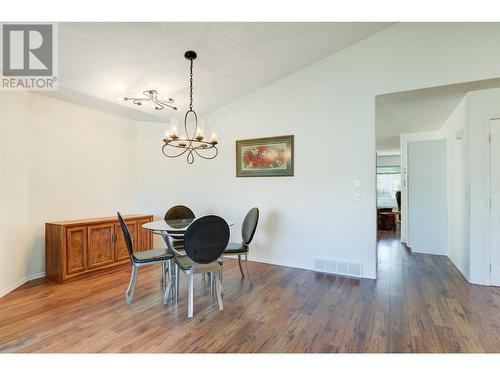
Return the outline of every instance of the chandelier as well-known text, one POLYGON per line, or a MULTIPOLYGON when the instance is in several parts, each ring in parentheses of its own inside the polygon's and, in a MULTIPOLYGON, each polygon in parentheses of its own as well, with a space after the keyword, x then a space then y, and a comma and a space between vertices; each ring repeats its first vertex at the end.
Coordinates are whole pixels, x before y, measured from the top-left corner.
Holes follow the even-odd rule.
POLYGON ((190 63, 190 77, 189 110, 185 113, 184 120, 184 134, 179 134, 173 121, 171 128, 165 132, 163 141, 162 152, 166 157, 172 158, 179 157, 186 154, 187 164, 193 164, 196 155, 204 159, 212 159, 216 157, 218 153, 217 145, 218 143, 215 132, 210 139, 205 139, 202 128, 198 128, 198 117, 196 113, 193 109, 193 61, 197 58, 197 54, 193 51, 187 51, 184 56, 190 63), (192 132, 189 132, 188 127, 192 127, 192 132), (191 118, 191 122, 188 122, 189 118, 191 118))
POLYGON ((122 97, 121 100, 126 101, 131 101, 134 105, 142 106, 150 102, 155 110, 161 110, 167 107, 175 110, 179 109, 177 107, 170 105, 174 103, 174 98, 163 99, 159 99, 157 90, 151 89, 143 91, 144 97, 122 97))

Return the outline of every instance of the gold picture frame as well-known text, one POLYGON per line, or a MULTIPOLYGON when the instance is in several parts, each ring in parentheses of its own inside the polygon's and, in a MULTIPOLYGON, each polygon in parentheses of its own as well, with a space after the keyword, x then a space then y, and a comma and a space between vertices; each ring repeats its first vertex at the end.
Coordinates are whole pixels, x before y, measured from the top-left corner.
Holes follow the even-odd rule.
POLYGON ((294 176, 294 135, 286 135, 280 136, 240 140, 236 140, 236 177, 259 177, 294 176))

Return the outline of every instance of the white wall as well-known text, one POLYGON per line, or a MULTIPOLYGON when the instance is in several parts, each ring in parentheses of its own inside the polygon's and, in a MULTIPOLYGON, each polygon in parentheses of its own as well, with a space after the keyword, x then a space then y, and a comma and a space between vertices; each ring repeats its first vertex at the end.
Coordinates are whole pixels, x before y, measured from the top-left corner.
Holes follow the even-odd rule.
POLYGON ((488 139, 490 118, 500 118, 500 89, 491 89, 469 92, 455 109, 443 126, 442 131, 447 137, 448 149, 449 219, 449 257, 462 273, 466 279, 473 283, 489 285, 490 281, 489 268, 490 259, 489 236, 489 146, 488 139), (456 131, 462 129, 464 133, 462 139, 456 139, 456 131))
POLYGON ((187 203, 200 213, 213 212, 236 219, 239 224, 246 210, 255 205, 261 207, 262 217, 250 258, 312 269, 315 256, 363 263, 365 277, 376 277, 375 117, 375 96, 380 94, 490 78, 500 76, 499 56, 500 24, 449 24, 399 24, 236 101, 205 116, 207 126, 218 126, 221 138, 220 156, 212 161, 197 160, 191 167, 181 160, 159 160, 162 127, 143 123, 139 135, 139 149, 148 153, 141 156, 140 208, 144 210, 155 209, 159 214, 164 212, 166 203, 187 203), (295 176, 283 178, 235 178, 235 140, 282 134, 295 134, 295 176), (354 179, 361 180, 361 201, 354 201, 354 179))
POLYGON ((489 158, 489 146, 488 139, 490 118, 500 118, 500 89, 493 89, 489 90, 474 91, 467 94, 467 130, 469 147, 470 183, 470 269, 469 280, 474 283, 489 284, 489 268, 490 260, 489 237, 489 171, 490 167, 489 158))
POLYGON ((467 141, 469 137, 467 126, 467 102, 465 96, 457 106, 444 124, 442 130, 447 139, 447 175, 448 197, 448 256, 468 280, 469 276, 469 267, 470 263, 469 256, 470 197, 469 174, 468 150, 467 141), (457 132, 463 132, 462 139, 456 139, 457 132))
POLYGON ((48 221, 115 215, 117 209, 130 213, 137 211, 137 127, 134 121, 31 93, 15 92, 0 92, 0 200, 1 204, 0 259, 0 297, 27 279, 44 275, 44 223, 48 221))

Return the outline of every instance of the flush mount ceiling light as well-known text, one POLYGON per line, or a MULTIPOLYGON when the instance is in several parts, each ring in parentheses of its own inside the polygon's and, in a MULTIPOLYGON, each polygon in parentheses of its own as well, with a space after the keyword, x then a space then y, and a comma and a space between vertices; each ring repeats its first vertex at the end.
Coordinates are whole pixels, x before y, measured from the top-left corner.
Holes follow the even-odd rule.
POLYGON ((144 97, 125 97, 119 98, 125 102, 130 101, 135 105, 142 106, 151 103, 155 110, 161 110, 167 107, 177 111, 177 107, 170 105, 174 103, 174 98, 163 99, 159 99, 157 90, 151 89, 143 91, 144 97))
POLYGON ((173 121, 170 130, 166 131, 163 140, 164 144, 162 148, 162 153, 169 158, 179 157, 186 154, 188 164, 193 164, 195 155, 205 159, 212 159, 216 157, 218 153, 217 145, 218 143, 216 133, 212 134, 210 140, 204 138, 203 129, 198 128, 198 117, 196 113, 193 109, 193 62, 198 55, 193 51, 187 51, 184 56, 190 63, 190 77, 189 110, 185 113, 184 120, 184 134, 178 134, 175 121, 173 121), (191 134, 188 129, 188 125, 193 128, 191 134), (190 123, 188 120, 190 116, 192 117, 190 123))

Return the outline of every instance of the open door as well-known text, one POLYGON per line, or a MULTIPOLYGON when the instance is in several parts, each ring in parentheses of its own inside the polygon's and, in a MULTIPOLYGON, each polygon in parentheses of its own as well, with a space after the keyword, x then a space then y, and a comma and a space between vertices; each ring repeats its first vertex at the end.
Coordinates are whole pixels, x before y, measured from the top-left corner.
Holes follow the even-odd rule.
POLYGON ((408 164, 407 168, 408 198, 408 244, 414 252, 442 255, 447 255, 448 239, 447 206, 447 177, 446 140, 441 140, 408 142, 408 164))

